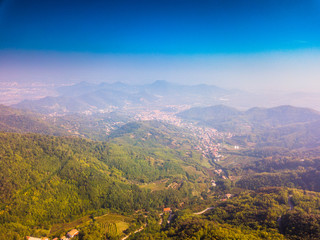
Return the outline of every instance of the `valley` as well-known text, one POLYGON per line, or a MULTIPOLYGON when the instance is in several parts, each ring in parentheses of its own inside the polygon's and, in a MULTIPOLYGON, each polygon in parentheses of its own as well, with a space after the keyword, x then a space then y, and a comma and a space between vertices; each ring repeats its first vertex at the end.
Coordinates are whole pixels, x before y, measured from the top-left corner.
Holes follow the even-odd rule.
POLYGON ((157 105, 127 106, 106 111, 50 113, 42 110, 18 109, 1 105, 0 110, 0 189, 0 239, 23 239, 27 236, 59 238, 74 228, 80 233, 72 239, 189 239, 193 238, 210 239, 316 239, 320 233, 314 230, 320 227, 320 178, 320 142, 318 132, 320 113, 312 109, 289 106, 280 106, 272 108, 254 108, 243 111, 223 105, 204 107, 193 107, 187 104, 161 104, 157 105))

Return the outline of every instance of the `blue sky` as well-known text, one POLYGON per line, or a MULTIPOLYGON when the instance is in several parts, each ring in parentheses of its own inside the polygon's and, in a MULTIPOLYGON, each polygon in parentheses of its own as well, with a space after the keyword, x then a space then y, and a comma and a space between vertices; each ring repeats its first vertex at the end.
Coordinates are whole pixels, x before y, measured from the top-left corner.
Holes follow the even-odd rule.
POLYGON ((164 78, 171 81, 192 83, 200 82, 211 83, 229 87, 243 87, 248 89, 253 86, 264 88, 276 79, 288 87, 289 81, 292 88, 301 89, 301 81, 305 81, 306 90, 320 89, 317 82, 320 42, 320 0, 314 0, 160 0, 148 1, 136 0, 127 1, 121 0, 108 1, 42 0, 0 0, 0 70, 4 73, 0 77, 0 81, 42 81, 71 82, 83 80, 96 81, 119 81, 146 82, 164 78), (267 74, 273 79, 266 79, 267 74))
POLYGON ((0 49, 51 50, 69 52, 122 53, 145 54, 203 54, 226 53, 243 53, 288 50, 315 47, 320 47, 320 8, 318 0, 192 0, 158 0, 150 1, 132 0, 128 1, 120 0, 115 1, 33 0, 2 0, 2 7, 0 49))

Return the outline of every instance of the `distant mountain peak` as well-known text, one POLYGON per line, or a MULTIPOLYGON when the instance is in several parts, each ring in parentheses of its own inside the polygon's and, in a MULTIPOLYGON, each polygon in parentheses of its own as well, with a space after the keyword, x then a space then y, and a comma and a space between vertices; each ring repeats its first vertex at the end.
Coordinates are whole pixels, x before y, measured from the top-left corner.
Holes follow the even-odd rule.
POLYGON ((81 81, 81 82, 71 85, 74 86, 82 86, 80 87, 89 86, 93 86, 94 84, 84 81, 81 81))
POLYGON ((173 85, 173 84, 165 80, 158 80, 154 82, 150 85, 157 87, 167 87, 173 85))

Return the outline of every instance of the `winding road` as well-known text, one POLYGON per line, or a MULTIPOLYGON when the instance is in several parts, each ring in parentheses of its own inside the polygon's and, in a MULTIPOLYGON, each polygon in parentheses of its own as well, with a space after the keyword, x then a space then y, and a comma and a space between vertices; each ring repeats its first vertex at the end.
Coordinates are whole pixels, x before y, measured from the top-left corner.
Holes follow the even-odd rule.
POLYGON ((146 223, 145 225, 141 227, 137 230, 132 233, 131 233, 126 236, 120 239, 123 240, 124 240, 128 238, 129 236, 130 238, 130 235, 140 232, 148 225, 146 223))
MULTIPOLYGON (((131 236, 131 235, 142 231, 147 225, 146 223, 145 225, 141 227, 137 230, 129 234, 122 238, 121 239, 121 240, 125 240, 131 236)), ((202 211, 195 213, 194 214, 196 215, 200 215, 210 210, 214 209, 214 207, 211 207, 207 208, 202 211)), ((171 212, 168 218, 167 224, 168 223, 169 225, 171 221, 174 215, 175 214, 171 214, 173 213, 171 212)), ((159 215, 160 219, 159 224, 160 226, 163 222, 163 218, 162 220, 163 214, 164 213, 160 213, 159 215)))
POLYGON ((208 208, 207 208, 204 210, 200 212, 194 213, 196 215, 200 215, 206 212, 207 211, 214 209, 214 207, 210 207, 208 208))

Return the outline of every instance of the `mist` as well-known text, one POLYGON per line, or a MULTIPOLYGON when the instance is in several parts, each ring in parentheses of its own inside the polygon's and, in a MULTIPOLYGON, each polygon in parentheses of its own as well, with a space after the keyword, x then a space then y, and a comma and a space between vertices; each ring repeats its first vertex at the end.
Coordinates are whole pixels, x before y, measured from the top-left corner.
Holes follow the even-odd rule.
POLYGON ((164 80, 174 83, 191 85, 200 84, 216 85, 223 88, 244 90, 254 92, 259 91, 312 92, 320 92, 320 83, 319 79, 320 73, 319 65, 320 61, 320 52, 313 50, 247 54, 184 55, 140 55, 76 53, 68 53, 29 51, 1 51, 0 56, 0 82, 5 83, 32 84, 36 83, 62 85, 69 85, 84 81, 95 83, 106 82, 110 83, 119 81, 130 84, 141 84, 150 83, 157 80, 164 80))

